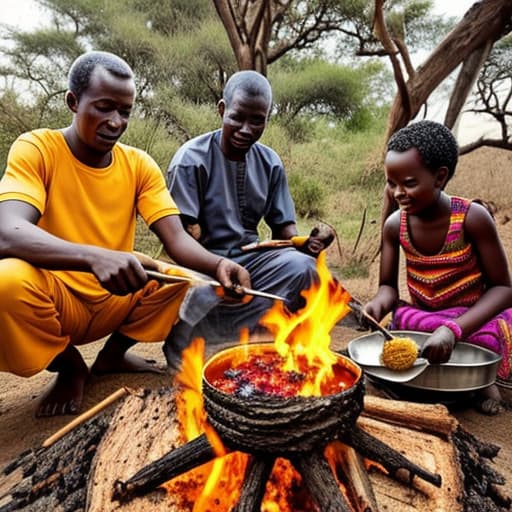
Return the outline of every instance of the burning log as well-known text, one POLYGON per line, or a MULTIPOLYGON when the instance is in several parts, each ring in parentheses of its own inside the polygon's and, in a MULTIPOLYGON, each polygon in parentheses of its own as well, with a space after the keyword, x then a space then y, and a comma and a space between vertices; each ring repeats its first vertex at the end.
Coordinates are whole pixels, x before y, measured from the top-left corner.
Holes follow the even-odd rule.
POLYGON ((292 462, 302 476, 311 496, 317 505, 319 510, 323 512, 351 512, 352 509, 341 492, 335 478, 329 465, 320 451, 312 451, 293 458, 292 462))
POLYGON ((246 471, 239 500, 233 512, 260 512, 266 485, 272 471, 275 461, 275 457, 263 458, 251 457, 246 471))
POLYGON ((177 476, 182 474, 194 468, 212 460, 216 455, 206 435, 204 433, 195 439, 169 452, 159 459, 142 469, 127 481, 116 480, 112 499, 120 501, 127 501, 138 495, 144 495, 177 476))
POLYGON ((394 450, 381 441, 356 426, 352 431, 348 432, 344 439, 344 442, 355 449, 362 455, 372 461, 379 463, 388 471, 390 475, 396 478, 399 472, 405 470, 408 476, 408 484, 411 485, 415 475, 437 487, 441 487, 441 476, 425 470, 412 462, 395 450, 394 450))
POLYGON ((335 442, 335 450, 338 455, 338 460, 341 470, 337 475, 347 489, 349 496, 353 498, 353 505, 357 512, 378 512, 379 508, 372 484, 362 458, 354 449, 340 442, 335 442))

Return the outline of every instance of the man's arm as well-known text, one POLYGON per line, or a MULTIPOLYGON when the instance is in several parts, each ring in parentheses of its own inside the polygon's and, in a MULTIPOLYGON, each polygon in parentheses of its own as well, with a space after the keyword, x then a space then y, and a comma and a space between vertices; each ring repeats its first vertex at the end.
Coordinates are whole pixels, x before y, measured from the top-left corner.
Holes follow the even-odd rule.
POLYGON ((162 243, 168 255, 179 264, 194 270, 216 277, 226 289, 235 289, 239 285, 247 288, 251 287, 249 273, 243 267, 228 259, 220 257, 207 250, 191 236, 184 229, 179 215, 168 215, 153 223, 150 228, 158 237, 162 243))
POLYGON ((140 289, 148 280, 143 268, 134 255, 130 253, 105 249, 90 245, 72 243, 59 238, 43 230, 36 225, 40 217, 39 211, 31 205, 22 201, 14 200, 0 201, 0 258, 14 257, 24 260, 37 267, 55 270, 69 270, 90 272, 94 274, 102 286, 112 293, 123 295, 140 289))

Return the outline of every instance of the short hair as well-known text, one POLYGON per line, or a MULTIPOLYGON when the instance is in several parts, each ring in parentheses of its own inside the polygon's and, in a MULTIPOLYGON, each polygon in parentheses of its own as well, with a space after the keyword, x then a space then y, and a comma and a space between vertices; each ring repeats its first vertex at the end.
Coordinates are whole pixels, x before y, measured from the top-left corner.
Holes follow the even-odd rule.
POLYGON ((425 167, 433 171, 444 166, 448 168, 448 180, 452 178, 458 161, 458 144, 453 134, 447 127, 440 123, 426 120, 422 120, 411 124, 401 129, 392 135, 388 142, 387 147, 388 151, 404 152, 410 149, 415 148, 418 152, 425 167))
POLYGON ((132 69, 123 59, 112 53, 101 51, 90 51, 79 56, 72 64, 68 74, 68 88, 79 100, 83 93, 89 86, 91 76, 96 67, 100 66, 118 77, 128 79, 134 76, 132 69))
POLYGON ((272 102, 272 91, 271 86, 267 78, 263 75, 255 71, 249 70, 245 70, 234 73, 228 80, 224 88, 223 95, 223 99, 227 107, 229 107, 234 95, 237 90, 242 90, 245 94, 253 97, 258 96, 264 97, 267 102, 269 107, 269 112, 272 102))

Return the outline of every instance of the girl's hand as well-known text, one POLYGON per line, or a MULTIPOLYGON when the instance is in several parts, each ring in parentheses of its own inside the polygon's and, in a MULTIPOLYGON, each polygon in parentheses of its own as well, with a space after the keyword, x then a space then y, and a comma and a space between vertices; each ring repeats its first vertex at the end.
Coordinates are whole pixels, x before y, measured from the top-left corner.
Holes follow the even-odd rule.
MULTIPOLYGON (((377 302, 371 301, 363 306, 364 311, 369 315, 378 321, 379 321, 385 316, 386 312, 381 304, 377 302)), ((363 323, 365 321, 363 315, 362 319, 363 323)))
POLYGON ((455 335, 453 331, 444 325, 437 328, 427 339, 423 345, 419 356, 427 358, 430 363, 437 364, 444 363, 448 361, 455 345, 455 335))

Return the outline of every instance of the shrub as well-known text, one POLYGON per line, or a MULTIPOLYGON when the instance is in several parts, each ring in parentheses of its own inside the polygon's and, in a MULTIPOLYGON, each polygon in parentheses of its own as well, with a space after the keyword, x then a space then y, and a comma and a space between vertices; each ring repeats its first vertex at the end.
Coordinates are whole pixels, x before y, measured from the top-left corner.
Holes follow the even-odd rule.
POLYGON ((292 174, 289 179, 289 184, 291 193, 294 200, 297 214, 305 218, 323 216, 326 193, 325 189, 318 178, 314 176, 306 176, 299 174, 292 174))

